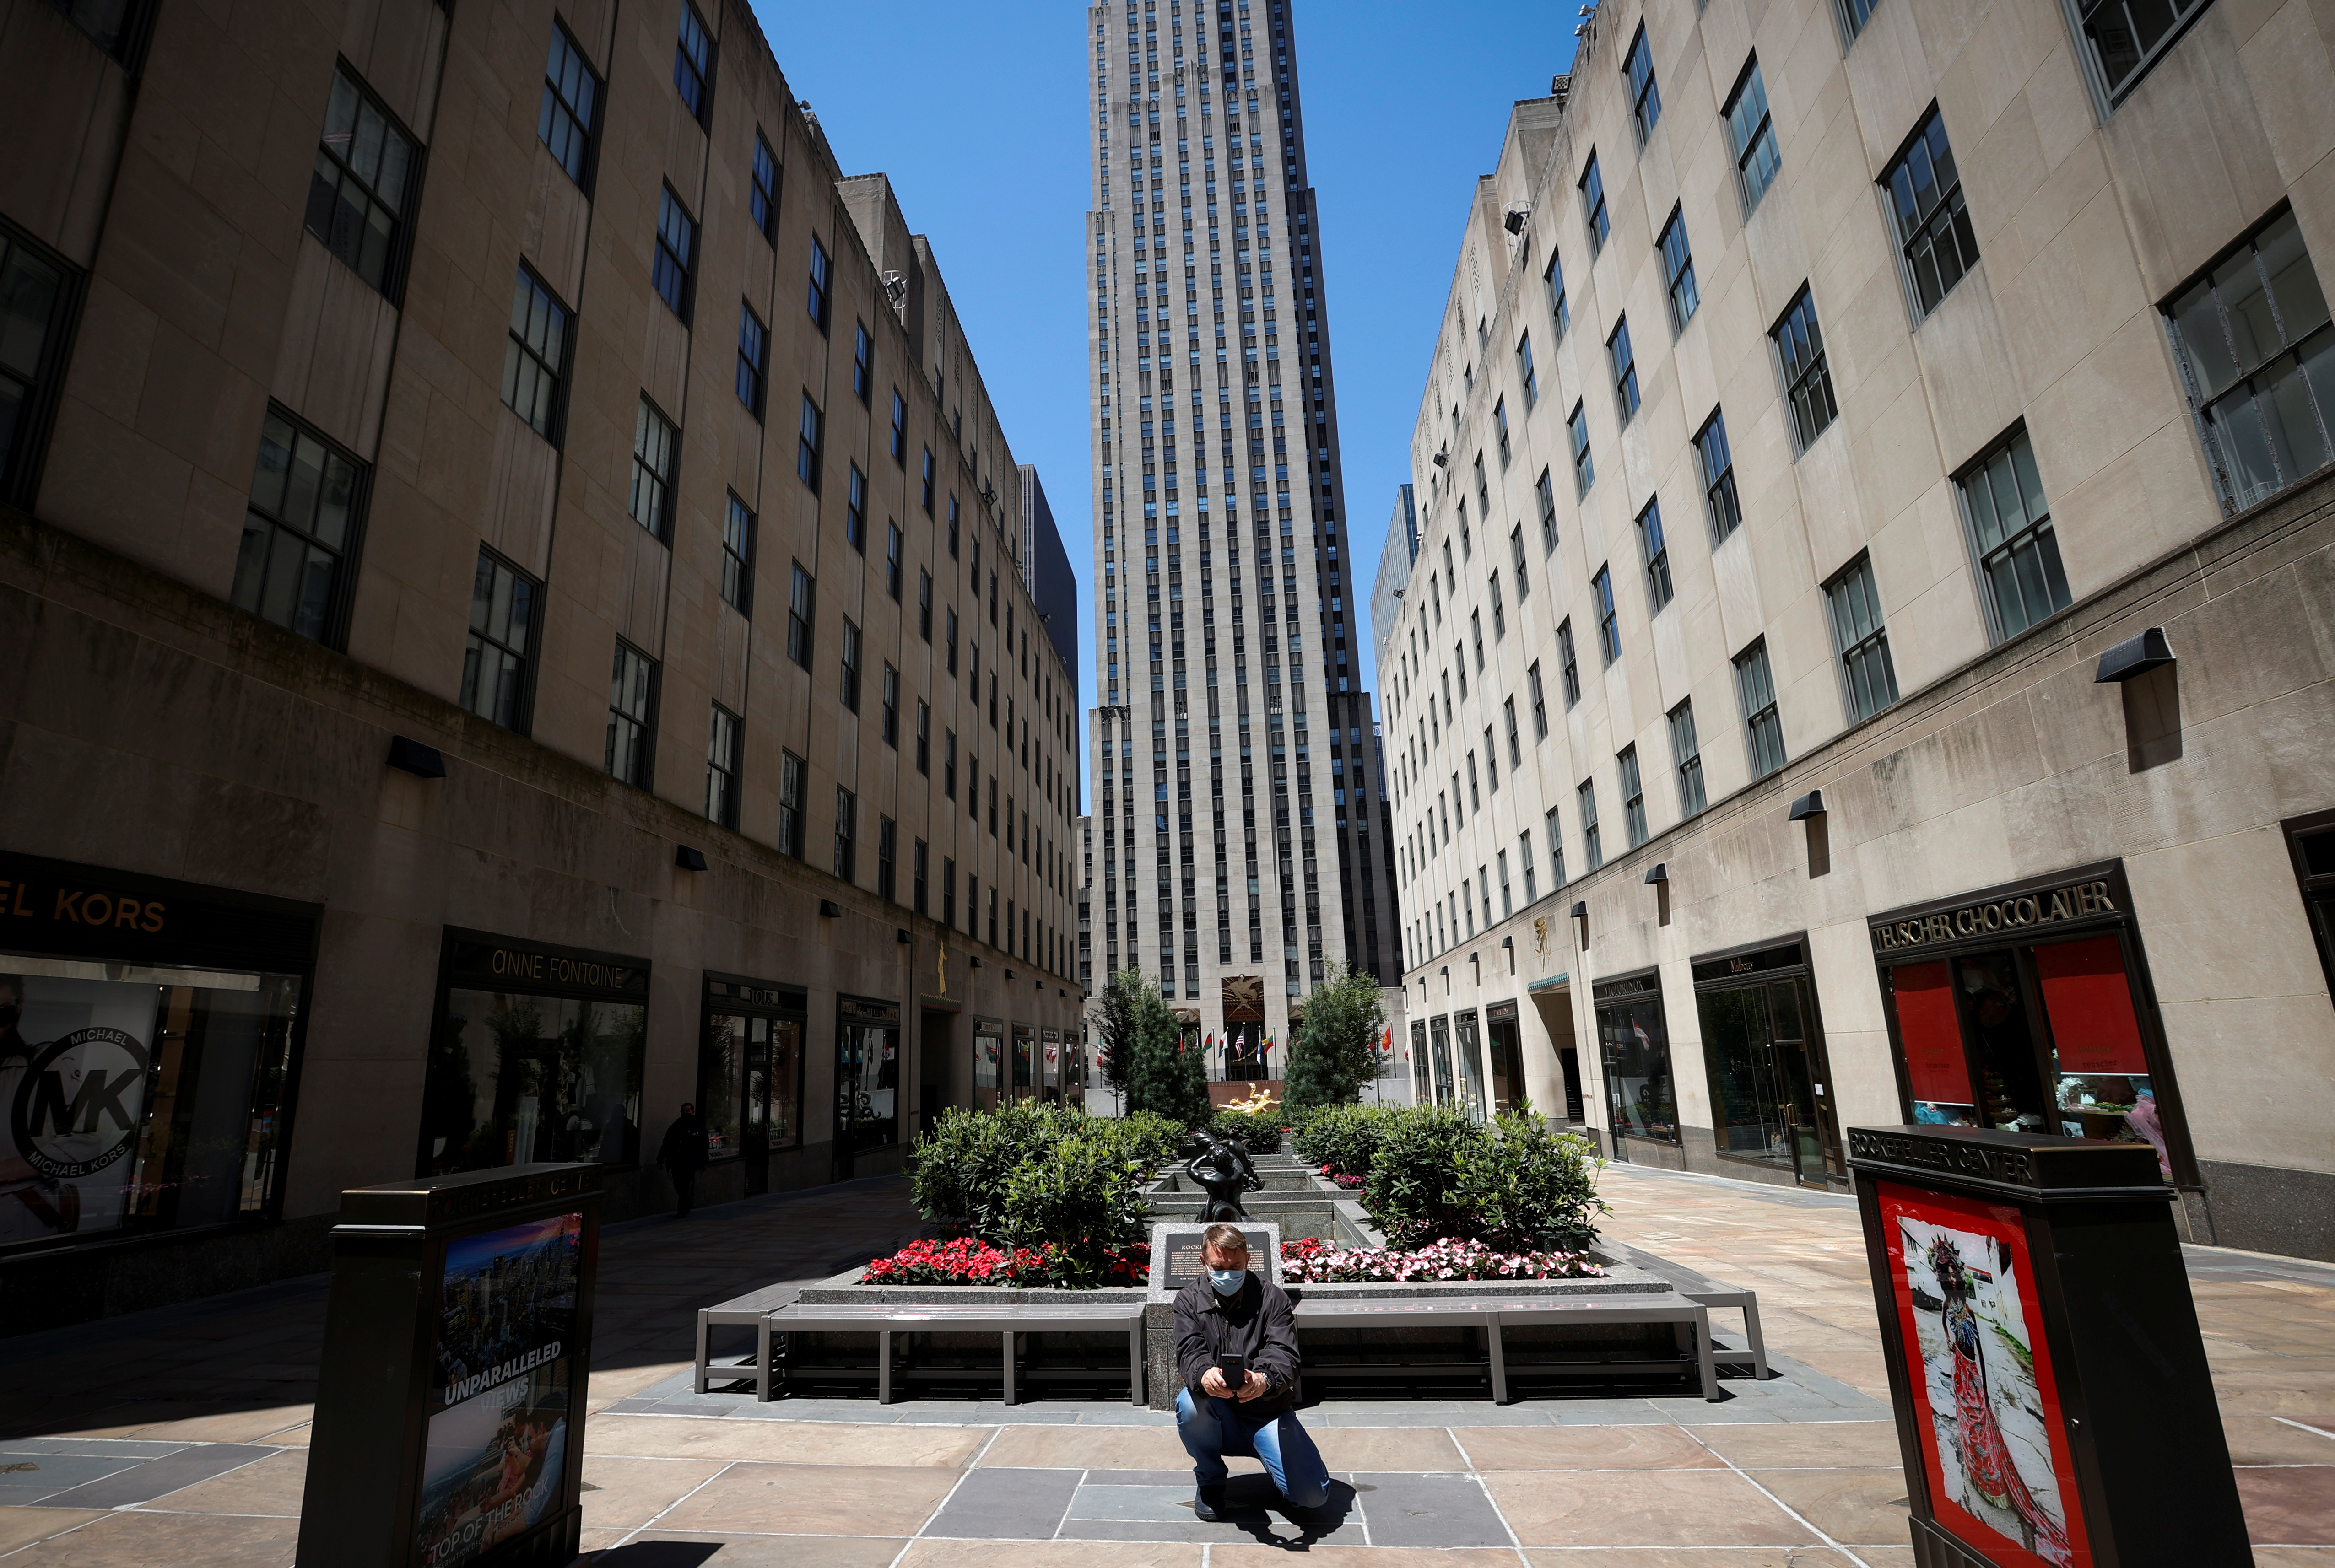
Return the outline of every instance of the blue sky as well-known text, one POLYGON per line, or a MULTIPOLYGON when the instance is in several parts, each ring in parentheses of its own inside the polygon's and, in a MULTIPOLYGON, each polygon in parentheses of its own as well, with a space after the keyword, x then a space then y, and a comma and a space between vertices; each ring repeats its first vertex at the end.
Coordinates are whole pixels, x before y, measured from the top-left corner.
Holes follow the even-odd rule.
MULTIPOLYGON (((1080 586, 1080 679, 1094 700, 1083 236, 1092 116, 1083 6, 1071 0, 983 5, 757 5, 757 14, 794 92, 815 110, 847 173, 887 173, 911 227, 930 237, 1018 459, 1037 465, 1080 586)), ((1571 60, 1574 6, 1518 0, 1452 0, 1432 6, 1373 0, 1294 0, 1310 173, 1321 196, 1321 274, 1327 292, 1355 583, 1349 602, 1363 619, 1396 485, 1407 480, 1407 449, 1420 386, 1474 179, 1495 164, 1511 102, 1547 94, 1550 76, 1571 60)), ((1367 625, 1349 637, 1369 673, 1367 625)), ((1271 0, 1251 0, 1261 19, 1271 0)))

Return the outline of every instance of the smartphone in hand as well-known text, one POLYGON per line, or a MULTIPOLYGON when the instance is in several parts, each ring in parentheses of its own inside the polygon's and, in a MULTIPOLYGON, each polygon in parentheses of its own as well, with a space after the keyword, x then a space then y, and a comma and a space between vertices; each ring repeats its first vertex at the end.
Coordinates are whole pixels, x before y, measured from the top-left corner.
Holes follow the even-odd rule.
POLYGON ((1221 1355, 1216 1365, 1227 1392, 1227 1397, 1237 1399, 1245 1385, 1246 1371, 1245 1356, 1239 1354, 1221 1355))

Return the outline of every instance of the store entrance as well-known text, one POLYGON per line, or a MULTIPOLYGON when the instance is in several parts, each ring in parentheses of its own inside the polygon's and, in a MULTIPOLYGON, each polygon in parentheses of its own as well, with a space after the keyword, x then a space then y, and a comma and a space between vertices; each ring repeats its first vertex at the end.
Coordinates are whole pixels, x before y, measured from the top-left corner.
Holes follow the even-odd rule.
MULTIPOLYGON (((1744 962, 1746 973, 1715 984, 1698 984, 1697 1003, 1711 1089, 1714 1145, 1722 1157, 1789 1171, 1796 1184, 1826 1186, 1846 1184, 1846 1174, 1810 982, 1805 973, 1765 979, 1757 968, 1770 958, 1763 953, 1748 963, 1740 958, 1697 967, 1698 975, 1744 962)), ((1777 951, 1788 956, 1797 965, 1799 947, 1777 951)))

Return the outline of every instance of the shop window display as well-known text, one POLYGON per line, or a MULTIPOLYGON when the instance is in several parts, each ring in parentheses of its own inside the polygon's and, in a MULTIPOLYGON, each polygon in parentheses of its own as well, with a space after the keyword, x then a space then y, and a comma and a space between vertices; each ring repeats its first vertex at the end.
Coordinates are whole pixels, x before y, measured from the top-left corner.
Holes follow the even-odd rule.
POLYGON ((733 1158, 743 1161, 743 1189, 749 1195, 768 1191, 770 1154, 801 1147, 802 1040, 804 993, 798 988, 767 986, 707 977, 704 1036, 702 1050, 698 1107, 707 1129, 709 1159, 717 1162, 733 1158))
POLYGON ((1480 1123, 1487 1118, 1484 1070, 1477 1014, 1470 1011, 1457 1014, 1454 1021, 1459 1081, 1459 1104, 1471 1120, 1480 1123))
MULTIPOLYGON (((0 1246, 218 1224, 266 1214, 276 1185, 293 1029, 304 992, 297 976, 0 953, 0 1246)), ((160 910, 124 897, 107 905, 160 910)))
POLYGON ((1438 1017, 1429 1021, 1434 1087, 1434 1103, 1448 1107, 1456 1103, 1456 1090, 1450 1046, 1449 1020, 1446 1017, 1438 1017))
POLYGON ((1594 992, 1611 1131, 1618 1137, 1627 1136, 1675 1144, 1679 1141, 1674 1085, 1663 1006, 1655 976, 1599 983, 1594 992))
POLYGON ((1001 1099, 1004 1037, 1004 1027, 1000 1021, 976 1018, 974 1038, 974 1108, 978 1110, 994 1110, 1001 1099))
POLYGON ((1792 1174, 1795 1180, 1819 1186, 1846 1179, 1839 1138, 1827 1089, 1825 1048, 1803 947, 1797 943, 1695 963, 1696 1002, 1712 1102, 1716 1151, 1723 1157, 1754 1162, 1792 1174))
POLYGON ((440 1032, 431 1053, 423 1114, 426 1170, 443 1174, 542 1161, 586 1161, 614 1165, 637 1164, 640 1082, 646 1008, 642 1004, 457 988, 449 991, 440 1032))
POLYGON ((897 1143, 901 1031, 897 1009, 890 1004, 847 998, 841 1002, 838 1030, 838 1110, 836 1141, 838 1153, 881 1147, 897 1143))

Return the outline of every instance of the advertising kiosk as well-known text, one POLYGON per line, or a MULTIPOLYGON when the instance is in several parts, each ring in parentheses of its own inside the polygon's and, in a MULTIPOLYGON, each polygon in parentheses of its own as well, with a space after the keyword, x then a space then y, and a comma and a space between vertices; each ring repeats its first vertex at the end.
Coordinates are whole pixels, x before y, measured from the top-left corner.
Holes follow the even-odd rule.
POLYGON ((1850 1129, 1849 1145, 1912 1510, 1913 1547, 1919 1568, 2132 1568, 2253 1561, 2170 1207, 2175 1196, 2149 1145, 1923 1125, 1850 1129))
POLYGON ((297 1558, 303 1568, 528 1568, 569 1563, 579 1553, 584 1413, 602 1191, 598 1164, 525 1165, 346 1191, 334 1234, 334 1263, 297 1558))

